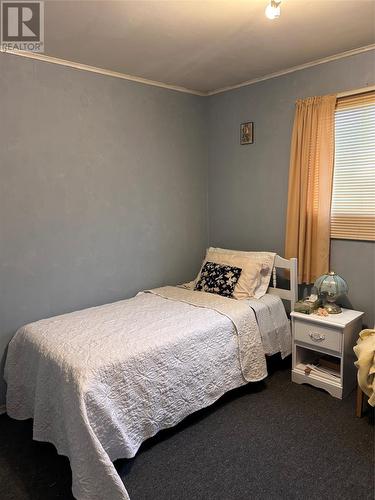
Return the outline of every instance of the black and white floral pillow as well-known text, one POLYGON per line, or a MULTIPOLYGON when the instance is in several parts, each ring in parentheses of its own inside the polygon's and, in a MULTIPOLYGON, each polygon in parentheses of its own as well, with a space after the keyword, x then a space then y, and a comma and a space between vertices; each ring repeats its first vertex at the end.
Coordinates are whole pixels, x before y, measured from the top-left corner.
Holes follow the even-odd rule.
POLYGON ((216 264, 216 263, 207 261, 202 268, 199 280, 195 286, 195 290, 218 294, 227 297, 232 297, 234 289, 240 277, 242 269, 240 268, 227 265, 216 264))

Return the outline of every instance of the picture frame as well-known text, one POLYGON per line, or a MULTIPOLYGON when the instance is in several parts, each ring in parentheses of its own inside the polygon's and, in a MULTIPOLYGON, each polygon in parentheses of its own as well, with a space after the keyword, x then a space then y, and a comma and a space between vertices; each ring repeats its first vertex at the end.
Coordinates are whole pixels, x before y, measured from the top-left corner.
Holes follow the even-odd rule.
POLYGON ((254 140, 254 123, 252 122, 245 122, 240 124, 240 144, 243 145, 253 144, 254 140))

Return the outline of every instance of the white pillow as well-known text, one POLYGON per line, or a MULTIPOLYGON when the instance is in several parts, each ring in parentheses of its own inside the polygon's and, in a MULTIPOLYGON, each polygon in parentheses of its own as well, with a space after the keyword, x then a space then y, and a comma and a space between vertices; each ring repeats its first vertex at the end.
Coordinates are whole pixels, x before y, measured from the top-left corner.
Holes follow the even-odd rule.
MULTIPOLYGON (((207 261, 215 262, 219 264, 229 265, 242 268, 242 272, 233 294, 233 297, 237 299, 253 298, 261 298, 267 291, 272 273, 275 256, 277 254, 270 252, 248 252, 211 247, 207 249, 206 256, 202 265, 207 261)), ((196 280, 196 283, 200 277, 200 271, 196 280)))

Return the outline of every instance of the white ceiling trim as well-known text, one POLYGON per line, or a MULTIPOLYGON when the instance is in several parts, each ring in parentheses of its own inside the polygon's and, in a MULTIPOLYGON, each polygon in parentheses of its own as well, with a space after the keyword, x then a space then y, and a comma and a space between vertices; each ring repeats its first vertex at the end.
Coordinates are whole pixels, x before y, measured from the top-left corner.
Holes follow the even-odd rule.
POLYGON ((162 82, 150 80, 145 78, 130 75, 105 69, 57 58, 43 54, 17 50, 8 50, 0 49, 1 53, 15 55, 64 66, 108 76, 144 84, 163 88, 180 92, 202 96, 206 96, 207 93, 185 88, 185 87, 168 84, 162 82))
POLYGON ((354 55, 372 50, 375 50, 375 44, 369 45, 347 51, 323 58, 289 68, 257 78, 250 80, 231 86, 224 87, 222 88, 207 92, 206 95, 214 95, 236 89, 270 79, 315 66, 336 60, 354 55))
POLYGON ((347 51, 292 67, 269 74, 231 86, 225 87, 211 91, 203 92, 175 85, 168 84, 161 82, 100 68, 62 59, 57 58, 43 54, 16 50, 8 50, 0 49, 4 54, 9 54, 38 60, 94 73, 126 80, 176 91, 201 96, 210 96, 248 86, 263 81, 281 76, 318 65, 372 50, 375 50, 375 44, 369 45, 347 51))

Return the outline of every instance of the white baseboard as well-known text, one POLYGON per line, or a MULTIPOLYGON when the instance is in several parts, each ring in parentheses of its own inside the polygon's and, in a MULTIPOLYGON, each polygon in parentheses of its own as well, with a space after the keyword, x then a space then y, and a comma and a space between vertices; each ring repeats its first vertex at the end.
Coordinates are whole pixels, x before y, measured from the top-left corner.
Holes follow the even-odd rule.
POLYGON ((0 415, 6 413, 6 405, 0 405, 0 415))

